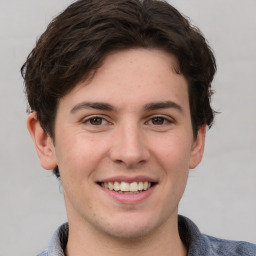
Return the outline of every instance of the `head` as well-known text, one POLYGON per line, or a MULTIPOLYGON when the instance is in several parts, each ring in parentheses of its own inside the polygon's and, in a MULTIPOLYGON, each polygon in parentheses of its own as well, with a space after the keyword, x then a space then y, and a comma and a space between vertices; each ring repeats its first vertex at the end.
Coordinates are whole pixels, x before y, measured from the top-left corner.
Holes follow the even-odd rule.
MULTIPOLYGON (((118 0, 114 1, 102 0, 80 0, 72 4, 52 21, 37 42, 35 47, 31 52, 21 70, 24 79, 29 106, 29 111, 37 113, 37 118, 45 132, 54 140, 55 134, 55 121, 59 100, 72 91, 80 82, 91 78, 100 67, 105 59, 113 52, 136 48, 160 50, 175 57, 176 61, 174 67, 175 72, 184 76, 188 85, 189 102, 193 132, 195 139, 200 127, 207 124, 210 128, 213 121, 214 113, 210 105, 211 85, 216 69, 214 56, 205 39, 198 29, 192 26, 187 19, 183 16, 173 7, 164 1, 152 0, 118 0)), ((58 168, 55 168, 55 174, 59 176, 58 168)))
POLYGON ((213 120, 213 111, 210 106, 211 84, 215 71, 215 61, 213 55, 201 33, 195 28, 174 8, 164 1, 140 0, 81 0, 74 3, 53 20, 32 51, 22 69, 31 113, 28 118, 28 125, 43 167, 50 170, 55 168, 55 174, 59 176, 62 183, 70 228, 69 236, 74 238, 79 230, 86 230, 88 245, 96 233, 95 241, 121 238, 131 242, 154 235, 166 244, 179 242, 177 222, 178 206, 186 185, 189 169, 195 168, 200 162, 203 154, 205 127, 211 125, 213 120), (165 236, 166 232, 171 232, 173 236, 165 236))

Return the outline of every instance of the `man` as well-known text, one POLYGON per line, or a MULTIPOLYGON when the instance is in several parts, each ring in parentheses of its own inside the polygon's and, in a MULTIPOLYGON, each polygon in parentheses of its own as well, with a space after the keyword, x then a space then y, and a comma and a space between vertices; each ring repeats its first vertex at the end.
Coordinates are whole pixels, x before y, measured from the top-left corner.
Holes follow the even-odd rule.
POLYGON ((59 228, 54 235, 48 249, 39 255, 77 255, 173 255, 177 256, 214 255, 256 255, 256 246, 245 242, 233 242, 202 235, 194 223, 188 219, 178 215, 178 206, 186 185, 189 169, 195 168, 202 159, 206 126, 211 126, 215 114, 210 105, 211 84, 216 69, 214 56, 201 33, 195 28, 172 6, 162 1, 116 0, 80 0, 69 6, 66 10, 53 20, 32 51, 22 69, 26 87, 26 92, 31 111, 27 124, 43 168, 53 170, 63 186, 68 222, 59 228))

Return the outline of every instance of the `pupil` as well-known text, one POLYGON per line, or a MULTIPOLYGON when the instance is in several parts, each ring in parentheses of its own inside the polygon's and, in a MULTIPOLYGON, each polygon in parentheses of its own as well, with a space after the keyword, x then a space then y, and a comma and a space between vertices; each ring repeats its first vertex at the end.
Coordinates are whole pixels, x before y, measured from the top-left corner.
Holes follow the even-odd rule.
POLYGON ((100 118, 94 118, 90 120, 90 123, 93 125, 101 125, 102 123, 102 119, 100 118))
POLYGON ((161 117, 155 117, 154 119, 153 117, 152 123, 156 125, 160 125, 163 124, 163 118, 161 117))

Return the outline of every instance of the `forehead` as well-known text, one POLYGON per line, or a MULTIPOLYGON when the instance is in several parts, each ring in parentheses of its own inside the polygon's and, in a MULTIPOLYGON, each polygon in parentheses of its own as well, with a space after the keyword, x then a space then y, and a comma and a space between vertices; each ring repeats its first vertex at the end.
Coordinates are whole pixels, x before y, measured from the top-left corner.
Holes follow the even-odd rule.
POLYGON ((133 104, 139 105, 141 103, 147 104, 153 101, 165 101, 169 100, 176 101, 188 101, 188 87, 187 82, 184 76, 176 72, 177 68, 177 61, 174 56, 161 50, 138 48, 114 52, 108 55, 104 60, 101 66, 90 79, 78 83, 74 89, 60 100, 60 106, 62 102, 76 104, 80 101, 96 101, 105 102, 116 105, 133 104))

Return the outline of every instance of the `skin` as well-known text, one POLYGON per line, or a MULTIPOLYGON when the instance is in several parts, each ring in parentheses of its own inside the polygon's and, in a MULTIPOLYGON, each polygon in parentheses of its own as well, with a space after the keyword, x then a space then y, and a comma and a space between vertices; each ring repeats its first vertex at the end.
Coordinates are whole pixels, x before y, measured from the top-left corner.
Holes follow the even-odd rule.
POLYGON ((177 223, 178 205, 185 188, 188 176, 188 170, 196 167, 200 162, 203 154, 205 130, 204 126, 199 129, 197 138, 193 137, 189 105, 188 86, 184 76, 175 72, 176 59, 171 55, 159 50, 137 48, 113 53, 106 57, 104 63, 90 80, 81 82, 69 93, 59 100, 55 125, 55 136, 54 140, 43 131, 36 117, 36 113, 32 113, 28 118, 28 128, 34 141, 43 168, 51 170, 58 164, 64 192, 70 230, 66 251, 66 255, 133 255, 158 255, 187 255, 187 251, 179 237, 177 223), (138 201, 132 199, 131 195, 127 195, 128 201, 117 200, 98 184, 99 181, 121 179, 137 180, 138 176, 144 179, 153 180, 155 184, 148 196, 138 201), (94 103, 101 103, 100 107, 94 103))

